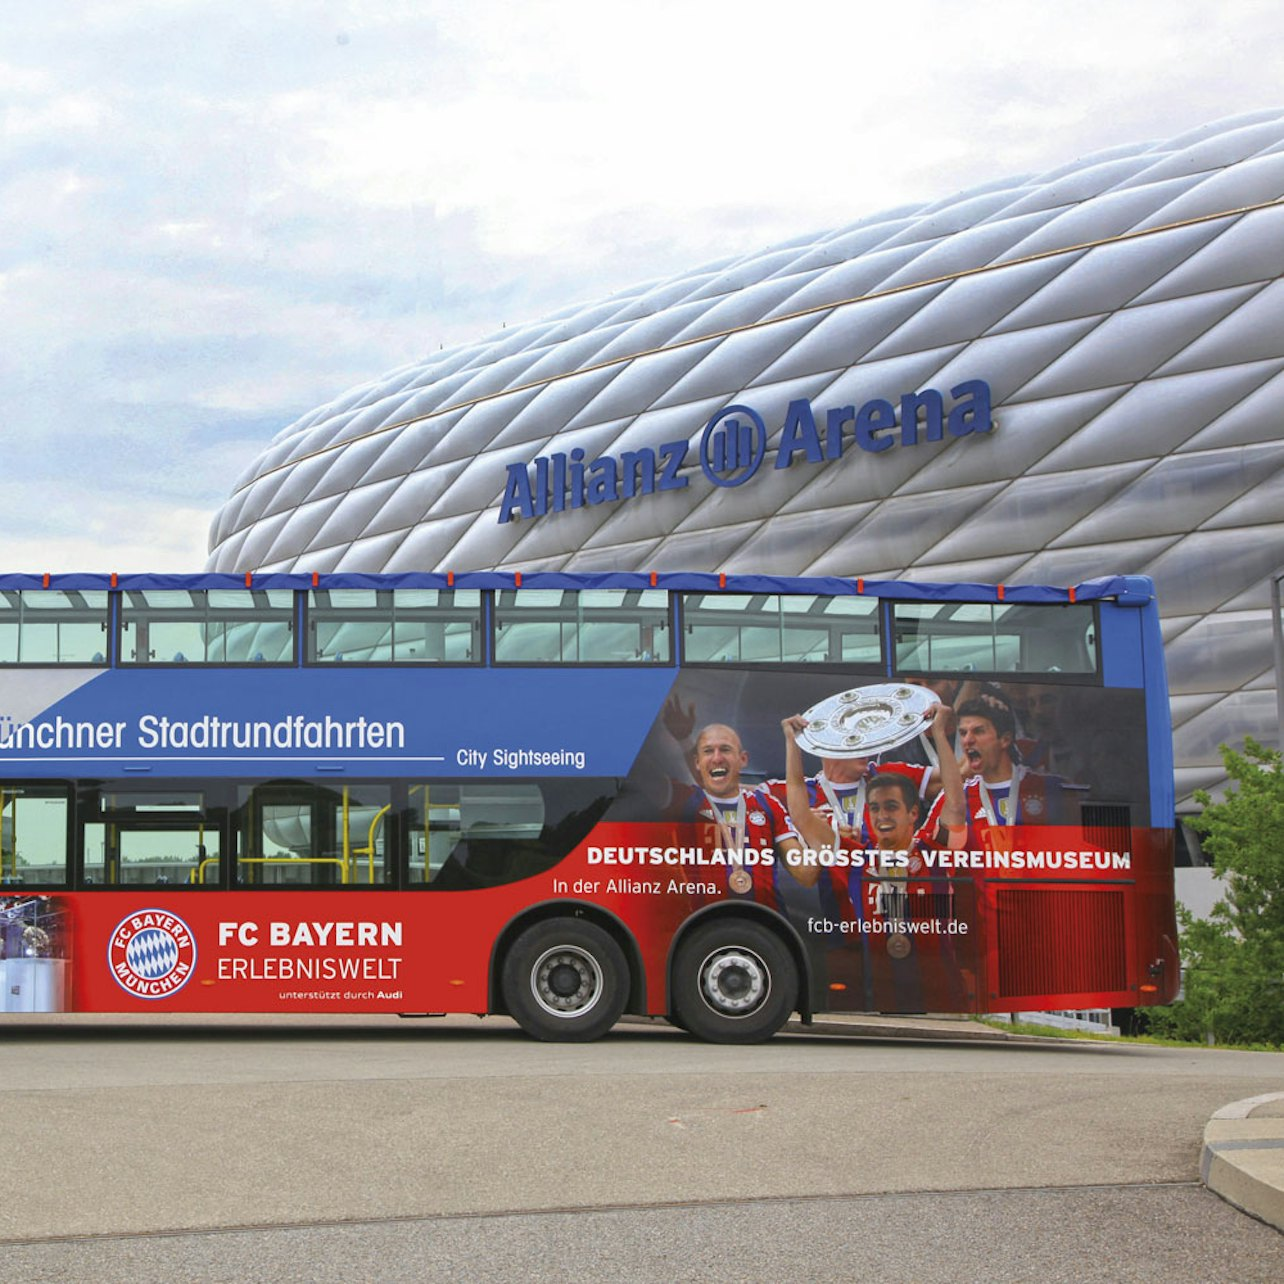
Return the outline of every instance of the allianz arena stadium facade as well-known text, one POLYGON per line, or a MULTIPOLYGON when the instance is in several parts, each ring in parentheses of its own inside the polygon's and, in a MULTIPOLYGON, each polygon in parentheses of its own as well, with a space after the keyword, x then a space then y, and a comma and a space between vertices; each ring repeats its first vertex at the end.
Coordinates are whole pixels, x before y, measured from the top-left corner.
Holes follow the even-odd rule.
POLYGON ((1211 124, 1164 142, 1112 148, 1040 174, 1009 178, 709 265, 436 354, 345 393, 285 428, 247 469, 212 524, 211 571, 686 570, 1065 584, 1108 573, 1153 576, 1164 617, 1181 810, 1190 810, 1192 790, 1223 782, 1217 745, 1250 735, 1278 744, 1271 592, 1284 552, 1284 112, 1274 110, 1211 124))

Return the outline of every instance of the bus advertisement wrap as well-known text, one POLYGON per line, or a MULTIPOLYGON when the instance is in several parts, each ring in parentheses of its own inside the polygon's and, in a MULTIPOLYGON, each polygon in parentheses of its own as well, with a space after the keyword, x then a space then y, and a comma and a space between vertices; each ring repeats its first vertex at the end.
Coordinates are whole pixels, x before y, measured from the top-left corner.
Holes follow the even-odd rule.
MULTIPOLYGON (((551 663, 499 666, 492 638, 483 664, 404 668, 374 664, 132 668, 122 664, 0 668, 0 942, 7 1011, 360 1012, 507 1012, 540 1038, 594 1038, 624 1010, 669 1017, 700 1036, 737 1042, 769 1036, 792 1012, 988 1012, 1137 1005, 1169 998, 1177 983, 1170 816, 1155 787, 1167 746, 1153 742, 1155 688, 1137 677, 1146 636, 1127 625, 1139 608, 1106 601, 1053 622, 1075 638, 1036 673, 1004 663, 992 623, 988 669, 955 661, 962 643, 930 614, 939 670, 893 612, 861 610, 862 642, 832 643, 822 659, 747 656, 756 623, 703 646, 698 631, 727 600, 684 604, 683 652, 664 663, 653 601, 637 638, 637 667, 551 663)), ((829 611, 831 598, 818 593, 772 610, 829 611)))

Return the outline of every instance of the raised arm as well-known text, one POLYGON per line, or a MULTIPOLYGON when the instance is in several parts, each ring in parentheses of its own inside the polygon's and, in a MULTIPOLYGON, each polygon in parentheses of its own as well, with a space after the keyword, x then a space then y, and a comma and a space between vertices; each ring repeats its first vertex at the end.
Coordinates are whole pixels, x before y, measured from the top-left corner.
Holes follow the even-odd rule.
POLYGON ((939 816, 939 831, 946 831, 945 843, 953 848, 963 846, 966 834, 966 801, 963 778, 951 741, 949 729, 954 711, 944 704, 938 703, 925 710, 924 718, 932 717, 931 735, 938 755, 940 777, 944 800, 939 816))
MULTIPOLYGON (((811 809, 801 750, 795 738, 797 733, 806 727, 806 722, 801 716, 793 715, 781 721, 785 744, 787 806, 790 819, 806 847, 813 850, 832 847, 834 838, 832 828, 811 809)), ((820 868, 816 863, 798 863, 787 855, 786 862, 792 874, 802 885, 810 887, 818 881, 820 868)))

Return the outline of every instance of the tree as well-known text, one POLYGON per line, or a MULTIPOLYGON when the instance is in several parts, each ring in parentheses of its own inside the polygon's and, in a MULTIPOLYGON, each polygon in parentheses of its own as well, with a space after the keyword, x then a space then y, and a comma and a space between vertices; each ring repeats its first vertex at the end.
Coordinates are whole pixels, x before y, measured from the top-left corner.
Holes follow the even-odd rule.
POLYGON ((1191 824, 1202 837, 1216 874, 1227 880, 1227 892, 1206 920, 1195 920, 1179 906, 1185 974, 1185 1000, 1152 1013, 1151 1030, 1180 1038, 1201 1040, 1211 1035, 1218 1042, 1284 1044, 1284 764, 1280 754, 1248 738, 1241 753, 1222 745, 1222 758, 1232 784, 1223 800, 1215 803, 1204 790, 1195 795, 1204 811, 1191 824))

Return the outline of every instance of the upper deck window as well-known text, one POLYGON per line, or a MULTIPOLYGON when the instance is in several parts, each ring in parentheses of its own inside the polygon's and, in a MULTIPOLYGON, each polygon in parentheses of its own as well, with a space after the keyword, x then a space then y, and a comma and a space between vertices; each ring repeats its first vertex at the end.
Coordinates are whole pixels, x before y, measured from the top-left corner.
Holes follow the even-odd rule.
POLYGON ((218 589, 188 590, 130 590, 121 594, 121 664, 130 665, 283 665, 293 662, 293 632, 294 592, 287 590, 218 589))
POLYGON ((107 664, 108 612, 108 593, 47 590, 7 590, 0 593, 0 665, 75 665, 100 666, 107 664))
POLYGON ((684 659, 690 664, 792 664, 825 663, 880 667, 882 658, 877 599, 855 596, 783 595, 691 593, 683 595, 684 659))
POLYGON ((375 664, 427 663, 472 664, 481 663, 481 595, 479 590, 377 589, 312 590, 308 596, 307 662, 317 664, 348 663, 375 664))
POLYGON ((670 664, 672 651, 668 593, 663 590, 586 589, 577 592, 552 589, 519 589, 497 592, 495 614, 495 662, 502 664, 670 664))
POLYGON ((1096 674, 1098 664, 1094 607, 1090 604, 1040 605, 1002 603, 900 602, 892 604, 896 668, 899 673, 947 673, 951 672, 1096 674))

